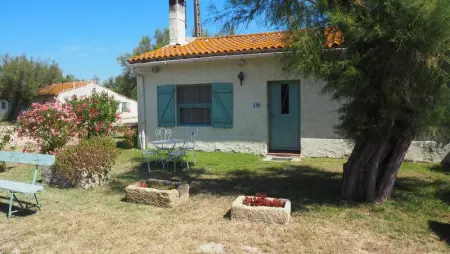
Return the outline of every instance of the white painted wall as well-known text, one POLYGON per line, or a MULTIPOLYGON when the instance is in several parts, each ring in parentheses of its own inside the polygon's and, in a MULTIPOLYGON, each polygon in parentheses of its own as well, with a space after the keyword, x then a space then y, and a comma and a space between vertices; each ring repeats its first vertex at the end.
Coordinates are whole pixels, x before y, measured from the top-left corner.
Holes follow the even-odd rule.
MULTIPOLYGON (((161 65, 159 73, 152 73, 152 66, 139 68, 142 76, 138 77, 139 125, 140 133, 144 131, 147 143, 155 139, 154 131, 158 128, 157 121, 157 86, 169 84, 180 85, 210 83, 233 83, 233 129, 224 129, 208 127, 176 127, 172 128, 175 137, 185 137, 189 131, 199 128, 198 149, 206 151, 217 151, 240 152, 262 154, 266 153, 268 148, 268 105, 267 85, 269 81, 286 80, 300 80, 301 92, 300 98, 301 108, 301 143, 302 155, 310 157, 344 157, 351 152, 352 144, 336 135, 332 127, 338 123, 338 115, 336 111, 338 103, 329 99, 329 97, 319 92, 325 83, 298 76, 289 76, 281 71, 281 65, 277 58, 266 58, 246 59, 243 67, 238 67, 238 60, 218 60, 206 62, 184 63, 161 65), (246 76, 241 87, 237 74, 242 71, 246 76), (261 102, 261 108, 253 108, 253 102, 261 102)), ((420 161, 437 160, 440 155, 432 156, 422 154, 418 149, 418 145, 413 145, 411 150, 408 154, 407 159, 420 161)))
POLYGON ((137 118, 138 114, 137 103, 135 100, 131 99, 112 91, 104 87, 94 83, 87 84, 88 85, 64 92, 59 94, 56 99, 59 101, 64 103, 66 99, 70 99, 74 94, 78 97, 85 96, 90 96, 95 88, 95 92, 105 92, 114 97, 115 100, 122 102, 128 102, 130 112, 123 112, 120 117, 122 118, 120 122, 125 123, 137 123, 137 118))
POLYGON ((0 120, 6 120, 8 117, 12 109, 12 105, 8 101, 4 99, 0 99, 0 120), (1 106, 3 103, 6 107, 3 109, 1 106))

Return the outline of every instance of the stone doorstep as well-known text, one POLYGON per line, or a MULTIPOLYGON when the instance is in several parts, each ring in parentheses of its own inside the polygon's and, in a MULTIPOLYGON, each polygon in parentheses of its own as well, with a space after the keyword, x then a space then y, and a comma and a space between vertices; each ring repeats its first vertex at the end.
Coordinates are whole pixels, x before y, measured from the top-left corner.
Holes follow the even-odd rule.
MULTIPOLYGON (((282 208, 275 207, 257 206, 248 206, 243 204, 243 201, 246 196, 239 196, 233 201, 231 211, 231 219, 236 220, 246 220, 254 222, 276 223, 279 224, 288 224, 290 219, 291 208, 291 204, 290 200, 286 199, 279 199, 285 202, 285 206, 282 208)), ((267 199, 273 199, 272 197, 267 199)))
POLYGON ((166 180, 150 179, 139 181, 126 187, 126 197, 127 201, 135 203, 140 203, 154 205, 159 207, 172 208, 178 206, 187 202, 189 198, 189 185, 184 183, 178 182, 174 182, 166 180), (139 186, 142 181, 152 181, 159 182, 165 184, 173 184, 178 185, 176 189, 167 190, 163 190, 152 188, 145 188, 139 186))
POLYGON ((267 161, 282 162, 290 161, 293 162, 297 162, 301 161, 301 157, 299 156, 282 156, 271 154, 266 154, 263 159, 263 161, 267 161))

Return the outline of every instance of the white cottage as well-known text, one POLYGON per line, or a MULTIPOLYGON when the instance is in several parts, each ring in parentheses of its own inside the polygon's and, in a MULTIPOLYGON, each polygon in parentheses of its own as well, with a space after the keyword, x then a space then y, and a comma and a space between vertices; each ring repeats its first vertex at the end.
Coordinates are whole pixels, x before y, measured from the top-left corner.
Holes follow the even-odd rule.
POLYGON ((54 102, 58 101, 64 103, 66 99, 70 99, 74 95, 79 97, 86 96, 90 96, 94 91, 99 92, 105 92, 114 97, 115 100, 119 102, 119 106, 118 110, 121 114, 121 123, 136 123, 138 114, 137 109, 137 102, 134 100, 124 96, 104 87, 97 84, 93 82, 87 81, 80 82, 74 82, 58 83, 52 84, 44 88, 40 89, 38 98, 35 101, 39 103, 54 102))
MULTIPOLYGON (((311 157, 343 157, 351 152, 351 144, 337 135, 332 127, 338 123, 338 103, 320 92, 325 83, 306 78, 300 75, 289 75, 282 71, 279 57, 286 46, 283 42, 284 32, 276 32, 206 38, 185 38, 185 1, 170 1, 170 45, 129 59, 129 63, 137 72, 139 116, 139 132, 145 139, 144 146, 155 139, 154 130, 160 127, 171 128, 176 136, 182 136, 194 129, 199 129, 198 149, 208 151, 221 151, 263 154, 270 153, 283 153, 300 154, 311 157)), ((423 154, 420 143, 414 143, 406 159, 419 160, 439 160, 445 151, 441 151, 437 154, 423 154)), ((340 32, 331 32, 327 37, 327 47, 339 47, 343 42, 340 32)))

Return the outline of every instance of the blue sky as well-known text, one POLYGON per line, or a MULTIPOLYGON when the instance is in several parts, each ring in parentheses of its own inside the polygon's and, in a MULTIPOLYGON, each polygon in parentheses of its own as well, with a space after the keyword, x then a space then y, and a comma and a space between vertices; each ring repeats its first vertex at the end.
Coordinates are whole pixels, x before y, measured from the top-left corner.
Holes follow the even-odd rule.
MULTIPOLYGON (((90 79, 96 75, 103 81, 108 77, 120 74, 121 69, 116 61, 116 57, 126 52, 130 52, 136 46, 143 35, 152 35, 155 29, 168 27, 168 0, 79 0, 75 1, 49 0, 10 0, 1 2, 0 29, 0 54, 20 55, 25 54, 30 57, 39 58, 43 60, 50 59, 56 61, 66 74, 71 73, 82 79, 90 79)), ((188 35, 193 27, 193 0, 187 0, 188 12, 188 35)), ((247 29, 238 29, 237 33, 252 33, 266 31, 266 28, 251 24, 247 29)), ((203 22, 209 16, 208 7, 212 0, 201 0, 201 12, 203 22)), ((220 29, 220 24, 205 24, 204 27, 213 34, 220 29)), ((214 0, 220 7, 225 0, 214 0)))

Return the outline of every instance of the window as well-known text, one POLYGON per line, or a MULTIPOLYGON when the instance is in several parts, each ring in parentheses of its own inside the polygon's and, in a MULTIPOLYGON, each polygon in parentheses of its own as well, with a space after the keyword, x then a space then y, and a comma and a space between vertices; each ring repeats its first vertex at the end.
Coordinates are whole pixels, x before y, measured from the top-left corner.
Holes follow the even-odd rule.
POLYGON ((6 109, 6 102, 2 101, 1 104, 1 109, 6 109))
POLYGON ((281 114, 289 114, 289 84, 282 84, 281 87, 281 114))
POLYGON ((118 113, 128 112, 129 110, 129 103, 127 102, 123 102, 117 101, 118 103, 118 110, 117 108, 118 113))
POLYGON ((211 85, 184 85, 182 86, 176 86, 176 95, 178 123, 180 125, 211 125, 211 115, 212 93, 211 85))
POLYGON ((128 102, 122 102, 121 105, 122 105, 121 110, 121 112, 128 112, 129 110, 128 102))
POLYGON ((177 125, 197 125, 210 126, 214 128, 233 128, 233 84, 229 83, 212 83, 214 84, 192 85, 174 85, 170 84, 157 86, 157 107, 158 127, 173 127, 177 125))

